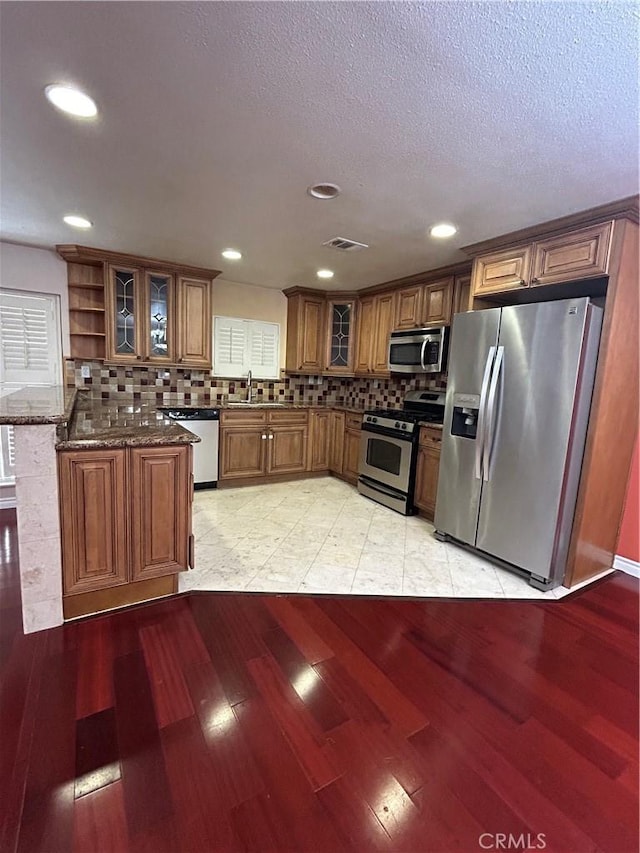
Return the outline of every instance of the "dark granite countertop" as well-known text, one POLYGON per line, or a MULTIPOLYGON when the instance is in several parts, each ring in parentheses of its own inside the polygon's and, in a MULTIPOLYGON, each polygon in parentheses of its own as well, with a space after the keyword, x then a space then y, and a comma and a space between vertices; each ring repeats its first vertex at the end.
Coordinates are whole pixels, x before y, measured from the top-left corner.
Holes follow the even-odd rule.
POLYGON ((36 386, 26 387, 0 397, 0 425, 28 425, 61 424, 67 423, 71 415, 77 391, 74 387, 56 386, 36 386))
POLYGON ((86 450, 90 449, 191 444, 200 441, 199 437, 164 416, 157 408, 155 398, 139 400, 124 394, 105 398, 91 396, 82 392, 77 395, 75 408, 68 426, 59 426, 56 450, 86 450))

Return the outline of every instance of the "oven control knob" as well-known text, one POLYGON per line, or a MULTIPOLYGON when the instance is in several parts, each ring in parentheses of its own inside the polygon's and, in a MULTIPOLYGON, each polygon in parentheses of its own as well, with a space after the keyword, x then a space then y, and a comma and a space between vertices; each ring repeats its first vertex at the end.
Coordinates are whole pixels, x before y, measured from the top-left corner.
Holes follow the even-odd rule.
POLYGON ((371 420, 372 423, 377 423, 377 417, 372 417, 371 420))
POLYGON ((400 423, 396 421, 394 425, 395 428, 400 428, 400 423))
POLYGON ((406 423, 402 423, 401 429, 405 430, 407 429, 407 425, 406 423))

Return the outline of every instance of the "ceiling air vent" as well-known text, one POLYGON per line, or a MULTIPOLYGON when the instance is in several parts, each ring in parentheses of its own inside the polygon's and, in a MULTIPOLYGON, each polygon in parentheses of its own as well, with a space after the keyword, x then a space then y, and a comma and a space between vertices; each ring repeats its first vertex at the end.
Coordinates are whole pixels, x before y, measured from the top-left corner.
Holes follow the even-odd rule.
POLYGON ((324 246, 342 251, 356 251, 368 248, 368 244, 366 244, 356 241, 341 237, 335 237, 321 244, 324 246))

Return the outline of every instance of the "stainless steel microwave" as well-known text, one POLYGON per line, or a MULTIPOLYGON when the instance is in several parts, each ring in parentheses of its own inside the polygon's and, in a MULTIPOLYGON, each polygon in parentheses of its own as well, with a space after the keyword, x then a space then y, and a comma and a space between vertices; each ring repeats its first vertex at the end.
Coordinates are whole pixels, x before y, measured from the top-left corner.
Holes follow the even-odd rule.
POLYGON ((444 326, 409 330, 401 330, 393 331, 390 336, 388 362, 390 371, 404 373, 439 373, 445 370, 449 335, 449 328, 444 326))

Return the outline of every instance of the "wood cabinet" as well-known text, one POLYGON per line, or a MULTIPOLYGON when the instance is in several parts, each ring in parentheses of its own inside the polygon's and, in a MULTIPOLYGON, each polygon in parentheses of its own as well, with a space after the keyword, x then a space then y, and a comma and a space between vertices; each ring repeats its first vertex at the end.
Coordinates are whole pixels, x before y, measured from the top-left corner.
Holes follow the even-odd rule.
POLYGON ((399 330, 404 329, 411 329, 419 327, 422 319, 423 287, 421 284, 416 284, 399 289, 396 294, 396 311, 394 328, 399 330))
POLYGON ((75 245, 56 246, 59 255, 67 262, 69 290, 69 316, 71 339, 71 356, 75 358, 98 358, 118 364, 155 365, 163 364, 205 369, 211 367, 212 309, 212 281, 220 271, 206 269, 75 245))
POLYGON ((122 449, 111 450, 63 453, 58 454, 61 511, 63 575, 64 595, 86 592, 127 583, 128 579, 127 526, 127 503, 125 497, 125 467, 126 451, 122 449))
POLYGON ((344 443, 345 421, 345 413, 338 411, 332 411, 330 417, 330 439, 329 468, 332 473, 342 475, 344 464, 344 443))
POLYGON ((269 411, 257 409, 243 411, 229 410, 222 412, 220 436, 220 464, 219 477, 221 481, 237 479, 260 478, 270 476, 305 472, 308 468, 308 410, 269 411))
POLYGON ((535 243, 531 284, 535 286, 603 276, 608 272, 613 222, 608 222, 582 229, 568 234, 535 243))
POLYGON ((325 320, 326 302, 324 294, 296 288, 286 291, 288 301, 287 318, 286 371, 319 374, 324 370, 326 356, 325 347, 326 338, 325 331, 325 320))
POLYGON ((308 445, 309 449, 308 470, 314 472, 321 471, 325 471, 329 469, 329 465, 331 429, 331 413, 328 409, 323 411, 312 411, 309 416, 309 441, 308 445))
POLYGON ((204 368, 210 368, 212 364, 212 324, 211 285, 210 281, 180 276, 177 281, 176 292, 176 313, 177 317, 176 358, 178 364, 204 368))
POLYGON ((454 315, 458 313, 463 313, 470 310, 471 275, 465 275, 463 276, 456 276, 454 280, 452 312, 452 321, 454 315))
POLYGON ((354 369, 356 316, 356 298, 343 298, 337 299, 328 299, 326 307, 327 333, 327 350, 324 372, 334 374, 352 374, 354 369))
POLYGON ((182 445, 108 450, 64 451, 58 454, 62 528, 63 586, 65 596, 92 592, 130 583, 177 573, 188 568, 190 553, 192 485, 191 478, 191 447, 182 445))
POLYGON ((613 221, 609 221, 524 245, 479 255, 474 261, 472 277, 472 287, 474 298, 525 288, 602 277, 608 274, 613 228, 613 221))
POLYGON ((417 462, 414 501, 415 505, 428 517, 432 520, 435 512, 442 437, 442 430, 426 427, 421 427, 420 432, 417 462))
POLYGON ((395 321, 395 292, 390 292, 360 299, 359 310, 360 321, 358 325, 355 372, 366 374, 389 375, 388 362, 388 353, 389 337, 395 321))
POLYGON ((344 454, 343 477, 349 482, 355 484, 358 480, 361 437, 360 429, 346 428, 344 435, 344 454))
POLYGON ((190 448, 182 446, 134 448, 130 450, 129 467, 132 559, 131 566, 131 580, 136 581, 180 572, 187 568, 191 510, 191 479, 190 448))
POLYGON ((359 318, 357 334, 356 349, 355 373, 369 373, 371 369, 374 336, 375 332, 375 315, 376 307, 375 296, 363 298, 359 301, 359 318))
POLYGON ((474 296, 481 297, 486 295, 524 288, 528 286, 530 277, 532 250, 530 245, 514 249, 509 249, 493 252, 475 259, 472 274, 472 288, 474 296))
POLYGON ((450 276, 441 280, 432 282, 425 285, 424 290, 422 318, 422 325, 427 326, 448 325, 451 320, 454 279, 450 276))
POLYGON ((395 300, 395 293, 391 292, 377 295, 375 299, 376 303, 375 322, 373 346, 372 373, 389 375, 388 360, 389 337, 393 327, 395 300))

